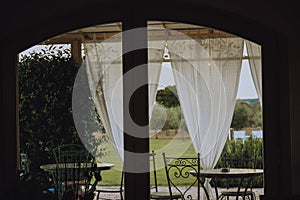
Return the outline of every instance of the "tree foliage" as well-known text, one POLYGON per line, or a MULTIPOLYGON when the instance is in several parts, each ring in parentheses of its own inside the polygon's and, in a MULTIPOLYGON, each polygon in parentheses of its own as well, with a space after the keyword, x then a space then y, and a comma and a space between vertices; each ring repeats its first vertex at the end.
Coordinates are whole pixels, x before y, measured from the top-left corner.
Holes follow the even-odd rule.
POLYGON ((252 117, 256 127, 262 127, 263 123, 262 122, 262 111, 261 106, 259 102, 256 102, 252 107, 253 114, 252 117))
MULTIPOLYGON (((176 86, 169 86, 164 89, 158 91, 157 94, 156 101, 162 106, 166 108, 167 117, 165 120, 165 124, 163 130, 173 129, 177 129, 181 125, 180 120, 184 121, 183 116, 180 109, 180 105, 176 88, 176 86)), ((237 129, 241 129, 247 127, 262 127, 262 112, 261 107, 259 101, 252 105, 246 102, 241 101, 237 101, 235 107, 231 127, 237 129)), ((157 121, 156 124, 161 123, 161 118, 164 116, 157 112, 153 112, 152 121, 157 121)), ((154 127, 152 125, 150 128, 154 127)))
POLYGON ((232 122, 231 127, 238 128, 238 129, 251 126, 250 125, 250 118, 251 120, 250 114, 251 116, 251 110, 250 106, 246 103, 242 102, 237 102, 235 108, 232 122))
POLYGON ((180 127, 181 123, 183 116, 182 118, 181 110, 180 106, 175 106, 177 107, 171 107, 167 109, 167 117, 166 122, 163 128, 163 130, 174 129, 178 129, 180 127))
POLYGON ((156 103, 153 108, 152 115, 150 122, 150 129, 155 131, 162 130, 166 122, 167 116, 167 109, 165 107, 158 103, 156 103))
POLYGON ((72 91, 74 82, 78 69, 72 61, 69 51, 52 47, 48 47, 40 52, 33 52, 20 58, 18 66, 19 80, 19 112, 20 134, 20 142, 21 152, 27 153, 31 161, 31 170, 38 170, 40 163, 46 163, 53 162, 51 149, 62 144, 73 143, 82 144, 76 131, 72 114, 72 91))
MULTIPOLYGON (((227 140, 221 155, 216 166, 216 168, 220 168, 225 166, 224 161, 225 158, 233 159, 237 160, 250 159, 254 159, 254 165, 253 167, 257 169, 263 169, 263 144, 262 139, 250 137, 244 141, 240 139, 241 140, 227 140)), ((263 178, 264 177, 260 176, 259 177, 254 179, 253 182, 253 187, 263 187, 263 178)), ((226 183, 221 181, 217 183, 220 187, 225 187, 226 183)), ((242 166, 230 166, 233 168, 237 168, 242 166)))
POLYGON ((235 106, 234 114, 233 117, 231 125, 231 127, 237 129, 241 129, 247 127, 261 127, 262 125, 262 113, 259 101, 252 106, 249 104, 245 102, 242 102, 238 101, 235 106))
POLYGON ((165 131, 171 129, 175 129, 175 130, 180 128, 180 126, 184 124, 184 119, 183 115, 181 111, 181 107, 180 106, 172 107, 165 107, 162 105, 158 103, 154 106, 150 123, 150 129, 153 130, 163 130, 165 131))
POLYGON ((176 91, 176 86, 169 86, 161 90, 158 90, 157 92, 156 101, 162 105, 163 105, 168 108, 172 107, 176 107, 180 105, 178 98, 177 89, 176 91))
MULTIPOLYGON (((262 112, 261 107, 259 102, 257 102, 253 105, 250 105, 249 103, 241 101, 237 101, 235 108, 231 125, 231 127, 237 129, 241 129, 247 127, 262 127, 262 112)), ((159 104, 164 106, 166 108, 171 108, 167 110, 167 116, 166 123, 163 130, 171 129, 171 127, 180 127, 176 126, 181 122, 177 121, 184 117, 179 117, 178 111, 177 114, 172 108, 180 107, 176 86, 169 86, 164 89, 158 91, 157 94, 156 100, 159 104)), ((158 116, 154 111, 152 119, 157 117, 159 118, 162 116, 158 116)))

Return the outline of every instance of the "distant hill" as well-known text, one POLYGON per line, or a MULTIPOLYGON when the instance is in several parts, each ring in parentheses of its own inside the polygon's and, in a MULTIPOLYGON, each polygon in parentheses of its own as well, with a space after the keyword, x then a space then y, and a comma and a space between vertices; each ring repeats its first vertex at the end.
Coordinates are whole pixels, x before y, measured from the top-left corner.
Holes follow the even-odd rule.
POLYGON ((249 99, 237 99, 237 102, 243 102, 247 103, 252 106, 256 103, 260 101, 259 100, 258 98, 253 98, 249 99))

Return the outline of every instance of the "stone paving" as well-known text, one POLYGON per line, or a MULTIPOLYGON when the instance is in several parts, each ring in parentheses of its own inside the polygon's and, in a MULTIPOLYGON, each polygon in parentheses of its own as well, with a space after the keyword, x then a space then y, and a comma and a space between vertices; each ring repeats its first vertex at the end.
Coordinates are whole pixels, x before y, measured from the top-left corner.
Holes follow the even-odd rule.
MULTIPOLYGON (((100 199, 109 199, 116 200, 120 199, 120 194, 118 193, 101 193, 99 200, 100 199)), ((263 188, 253 188, 253 192, 254 191, 256 195, 256 199, 258 200, 259 199, 259 195, 263 194, 263 188)), ((168 191, 168 188, 163 186, 160 186, 159 189, 159 191, 168 191)), ((194 187, 192 188, 191 189, 191 194, 195 194, 197 193, 197 189, 198 188, 194 187)), ((211 200, 215 200, 216 198, 216 196, 214 190, 212 195, 211 200)), ((219 188, 218 190, 219 192, 225 189, 222 188, 219 188)), ((200 195, 203 195, 204 193, 204 192, 201 188, 201 192, 200 195)), ((95 199, 96 200, 96 196, 95 199)))

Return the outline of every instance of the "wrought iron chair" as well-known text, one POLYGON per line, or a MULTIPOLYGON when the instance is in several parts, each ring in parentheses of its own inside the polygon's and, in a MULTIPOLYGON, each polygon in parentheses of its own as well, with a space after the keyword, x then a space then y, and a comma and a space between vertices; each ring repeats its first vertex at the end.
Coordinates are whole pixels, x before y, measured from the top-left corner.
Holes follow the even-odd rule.
POLYGON ((79 198, 83 198, 82 195, 92 188, 90 186, 91 176, 93 172, 94 158, 83 146, 74 144, 68 144, 66 145, 59 146, 53 149, 53 153, 55 161, 57 165, 56 173, 53 174, 54 183, 55 187, 55 191, 59 199, 71 199, 71 197, 76 200, 79 198))
POLYGON ((93 157, 87 150, 84 146, 75 144, 64 144, 66 145, 59 146, 55 148, 52 150, 54 157, 56 163, 61 163, 76 162, 80 161, 81 162, 90 162, 93 158, 93 157))
POLYGON ((100 194, 103 193, 119 193, 120 195, 120 199, 123 200, 123 195, 124 189, 123 185, 124 181, 124 171, 123 169, 121 173, 121 177, 120 184, 117 186, 113 186, 107 187, 101 186, 96 188, 95 192, 97 193, 97 198, 95 199, 99 200, 100 198, 100 194))
POLYGON ((155 160, 156 153, 153 151, 149 154, 150 158, 150 163, 152 163, 152 165, 153 179, 150 180, 153 180, 151 185, 150 188, 151 191, 150 195, 150 199, 165 199, 170 197, 170 196, 169 192, 163 192, 158 190, 158 185, 156 169, 156 158, 155 160))
MULTIPOLYGON (((99 187, 96 189, 97 195, 97 200, 100 198, 100 193, 120 193, 120 199, 123 200, 123 194, 124 190, 123 186, 124 180, 124 169, 121 174, 121 181, 119 186, 113 187, 99 187)), ((152 162, 153 172, 154 185, 151 185, 151 191, 152 189, 156 192, 158 192, 158 188, 156 172, 156 168, 155 157, 156 154, 153 150, 150 154, 149 152, 150 162, 152 162)))
POLYGON ((94 161, 86 162, 69 161, 68 163, 60 163, 56 164, 56 171, 53 175, 55 190, 57 194, 58 199, 65 200, 88 200, 88 199, 92 200, 94 197, 94 193, 96 185, 101 178, 100 176, 100 172, 97 172, 94 161), (93 185, 91 185, 92 176, 96 177, 93 185))
MULTIPOLYGON (((247 178, 247 180, 242 179, 244 178, 236 179, 232 178, 230 179, 226 179, 226 190, 222 191, 220 194, 219 199, 221 200, 225 199, 229 200, 231 196, 232 197, 236 198, 240 197, 244 199, 248 198, 252 200, 256 199, 255 194, 252 190, 252 184, 253 178, 247 178)), ((225 168, 247 168, 254 169, 255 165, 255 159, 253 158, 245 159, 241 159, 243 160, 230 158, 224 157, 225 168)))
POLYGON ((163 153, 164 164, 168 185, 168 192, 162 192, 154 194, 150 197, 153 199, 191 199, 189 200, 196 199, 200 200, 200 183, 198 179, 200 171, 200 156, 198 153, 196 158, 182 158, 166 157, 165 153, 163 153), (193 186, 197 186, 197 197, 193 197, 191 189, 193 186), (179 184, 184 180, 187 186, 185 188, 179 187, 179 184), (197 176, 192 175, 191 172, 194 172, 197 176))
POLYGON ((152 162, 152 167, 153 177, 152 175, 154 183, 153 185, 153 182, 150 182, 151 186, 150 184, 150 189, 155 191, 152 192, 158 192, 157 174, 156 173, 156 162, 155 158, 156 154, 153 150, 150 154, 149 152, 150 162, 151 164, 152 162))

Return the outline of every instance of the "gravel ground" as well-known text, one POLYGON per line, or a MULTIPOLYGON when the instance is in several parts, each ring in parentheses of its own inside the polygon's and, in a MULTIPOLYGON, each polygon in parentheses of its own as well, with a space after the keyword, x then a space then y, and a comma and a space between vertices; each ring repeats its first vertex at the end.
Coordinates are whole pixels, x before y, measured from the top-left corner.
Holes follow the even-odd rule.
MULTIPOLYGON (((120 199, 120 194, 118 193, 101 193, 100 195, 100 199, 110 199, 115 200, 120 199)), ((263 188, 253 188, 253 190, 256 194, 256 198, 257 200, 259 199, 259 195, 263 194, 263 188)), ((191 192, 189 193, 193 194, 195 194, 197 193, 197 189, 198 188, 194 187, 192 189, 191 187, 191 192)), ((166 187, 161 187, 163 186, 159 187, 159 191, 168 191, 168 188, 166 187)), ((213 195, 211 199, 211 200, 215 200, 216 198, 216 196, 214 190, 213 191, 213 195)), ((225 189, 222 188, 219 188, 218 190, 219 192, 225 189)), ((199 195, 203 195, 205 191, 201 190, 201 194, 199 195)), ((96 200, 96 196, 95 199, 96 200)))

